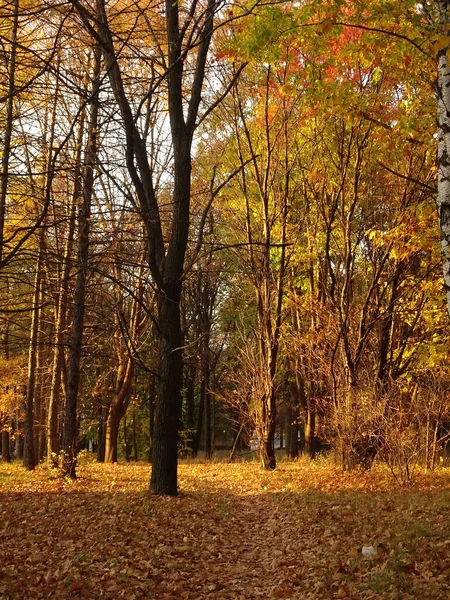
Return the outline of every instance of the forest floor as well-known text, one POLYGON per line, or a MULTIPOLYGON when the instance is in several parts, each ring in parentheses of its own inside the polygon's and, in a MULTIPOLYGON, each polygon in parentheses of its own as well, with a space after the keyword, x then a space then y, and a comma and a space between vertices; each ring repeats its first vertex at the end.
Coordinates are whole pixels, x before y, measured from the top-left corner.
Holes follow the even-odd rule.
POLYGON ((18 465, 0 465, 0 598, 25 600, 51 598, 183 600, 324 599, 450 599, 450 469, 440 469, 431 474, 419 473, 413 486, 401 489, 381 466, 371 472, 342 473, 325 460, 310 462, 301 460, 294 463, 281 462, 276 472, 263 472, 256 462, 234 464, 182 462, 179 469, 180 496, 173 498, 151 496, 147 493, 150 466, 143 463, 111 465, 89 464, 79 467, 79 478, 74 482, 56 478, 44 466, 30 473, 18 465), (361 554, 362 546, 375 546, 376 555, 367 559, 361 554))

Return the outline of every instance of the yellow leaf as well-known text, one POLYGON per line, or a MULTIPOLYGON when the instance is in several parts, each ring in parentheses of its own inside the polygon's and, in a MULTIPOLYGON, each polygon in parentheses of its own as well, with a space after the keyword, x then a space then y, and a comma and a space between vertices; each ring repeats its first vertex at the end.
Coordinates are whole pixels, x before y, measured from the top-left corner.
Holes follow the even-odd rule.
POLYGON ((450 36, 446 35, 438 35, 436 39, 433 44, 434 51, 437 53, 441 50, 450 46, 450 36))

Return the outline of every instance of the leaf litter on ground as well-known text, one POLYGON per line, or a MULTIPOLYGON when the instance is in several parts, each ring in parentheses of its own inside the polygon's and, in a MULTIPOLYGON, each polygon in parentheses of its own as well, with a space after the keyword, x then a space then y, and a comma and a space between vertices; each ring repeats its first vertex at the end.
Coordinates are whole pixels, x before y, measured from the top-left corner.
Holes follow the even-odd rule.
POLYGON ((43 466, 30 474, 17 464, 0 466, 0 600, 56 598, 119 599, 244 600, 274 598, 297 600, 330 600, 336 598, 355 600, 435 598, 443 600, 450 598, 450 470, 441 469, 433 473, 420 473, 413 488, 399 489, 381 466, 370 472, 343 473, 329 462, 300 460, 292 463, 282 462, 275 472, 262 471, 256 462, 231 464, 186 462, 179 465, 180 496, 173 498, 152 496, 148 492, 150 465, 142 463, 110 465, 90 463, 79 468, 79 478, 75 481, 59 479, 43 466), (362 548, 373 546, 376 551, 369 559, 362 555, 362 548))

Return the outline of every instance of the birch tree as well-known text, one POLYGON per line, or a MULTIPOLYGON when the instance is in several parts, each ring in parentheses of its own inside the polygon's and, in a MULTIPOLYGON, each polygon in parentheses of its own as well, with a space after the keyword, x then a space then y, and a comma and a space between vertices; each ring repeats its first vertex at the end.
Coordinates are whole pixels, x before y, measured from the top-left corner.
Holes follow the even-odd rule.
POLYGON ((450 24, 450 2, 446 0, 440 0, 436 2, 438 28, 440 35, 438 39, 436 92, 437 92, 437 114, 438 136, 437 164, 438 170, 438 182, 437 205, 440 228, 442 237, 441 241, 443 256, 443 272, 447 301, 447 306, 450 314, 450 62, 449 58, 450 44, 450 38, 448 34, 448 28, 450 24))

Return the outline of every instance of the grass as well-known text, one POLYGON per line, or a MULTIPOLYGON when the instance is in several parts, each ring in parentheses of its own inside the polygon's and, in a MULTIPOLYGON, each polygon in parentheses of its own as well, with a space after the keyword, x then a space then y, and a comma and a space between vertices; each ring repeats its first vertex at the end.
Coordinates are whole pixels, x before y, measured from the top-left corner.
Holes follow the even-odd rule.
POLYGON ((87 462, 79 468, 79 478, 74 482, 61 479, 43 466, 30 473, 18 465, 0 465, 0 600, 44 598, 135 599, 173 600, 177 598, 195 600, 204 598, 246 600, 276 598, 296 600, 345 598, 353 600, 436 598, 443 600, 450 598, 450 532, 448 512, 450 505, 450 469, 441 469, 433 473, 419 472, 414 486, 407 489, 398 488, 386 469, 378 467, 371 472, 342 473, 330 461, 281 462, 276 472, 263 472, 255 461, 233 464, 181 461, 179 468, 180 495, 176 498, 154 497, 147 492, 151 465, 142 463, 105 465, 87 462), (377 547, 377 557, 368 561, 360 555, 363 544, 377 547))

